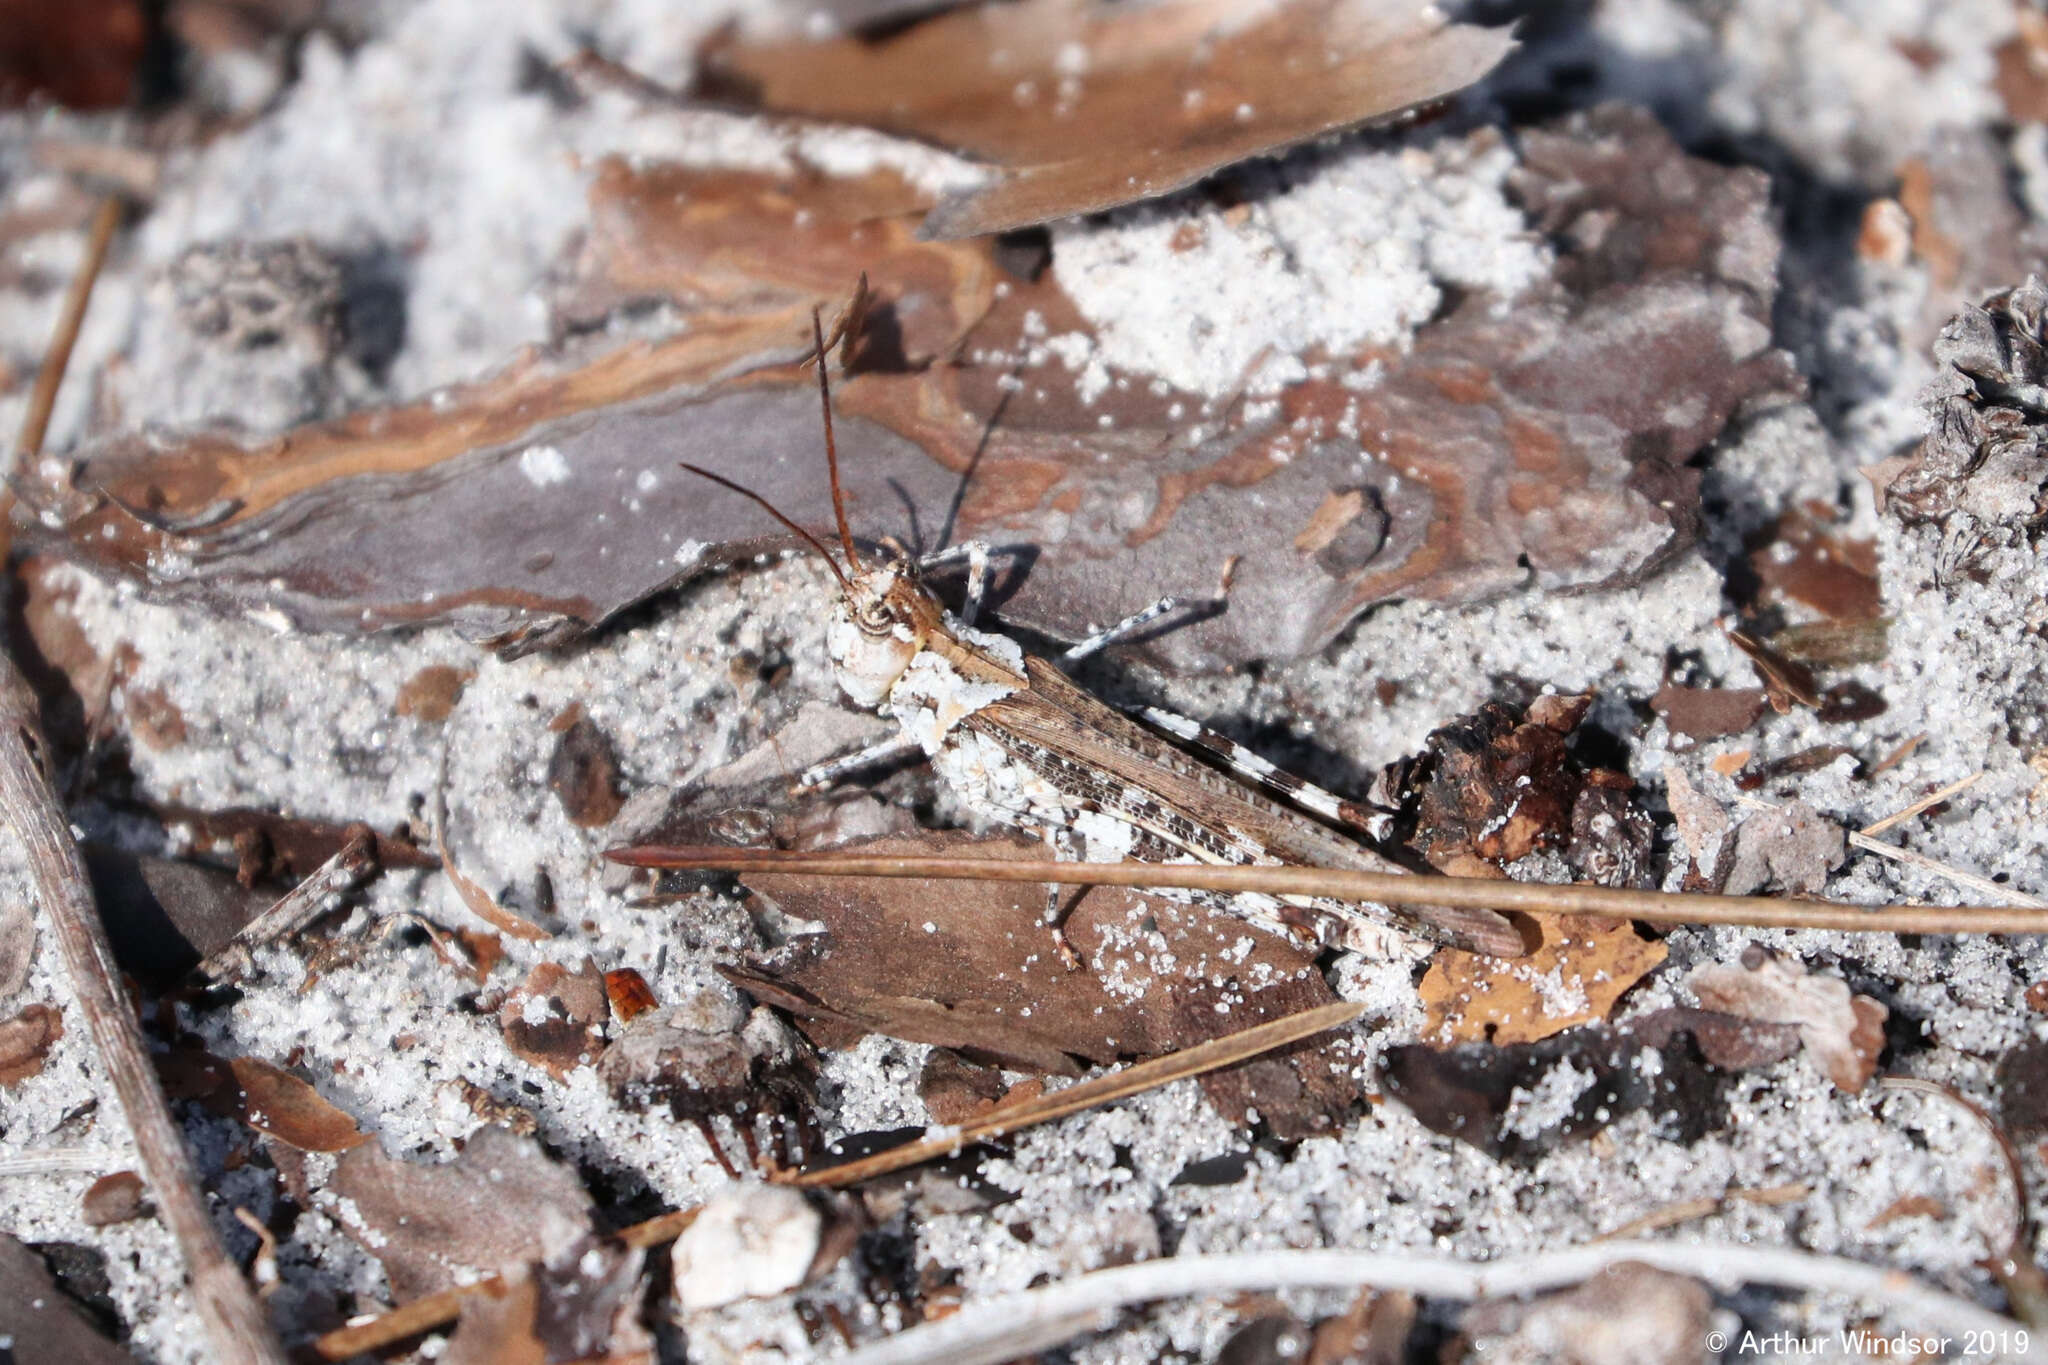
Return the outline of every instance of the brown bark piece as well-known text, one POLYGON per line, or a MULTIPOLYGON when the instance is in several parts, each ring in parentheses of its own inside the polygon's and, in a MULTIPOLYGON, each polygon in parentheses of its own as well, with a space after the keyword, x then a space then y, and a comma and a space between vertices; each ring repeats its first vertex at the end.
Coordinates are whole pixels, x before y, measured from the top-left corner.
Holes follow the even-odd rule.
POLYGON ((1194 0, 1136 9, 1090 0, 1026 0, 1015 5, 959 7, 877 41, 859 37, 767 45, 723 41, 703 53, 705 86, 769 110, 858 123, 954 147, 1001 168, 990 184, 942 201, 925 221, 924 235, 945 238, 1000 232, 1162 195, 1240 160, 1446 98, 1487 73, 1515 44, 1507 31, 1444 24, 1434 13, 1396 0, 1291 0, 1250 16, 1228 0, 1194 0))

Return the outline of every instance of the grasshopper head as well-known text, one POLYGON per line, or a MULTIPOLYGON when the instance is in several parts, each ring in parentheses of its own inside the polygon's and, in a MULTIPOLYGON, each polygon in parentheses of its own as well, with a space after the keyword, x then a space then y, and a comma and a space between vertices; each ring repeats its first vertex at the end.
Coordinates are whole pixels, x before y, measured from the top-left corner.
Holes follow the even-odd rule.
POLYGON ((912 562, 899 558, 853 572, 827 631, 827 649, 842 689, 857 703, 870 708, 880 705, 925 644, 926 639, 943 618, 939 602, 918 580, 912 562))

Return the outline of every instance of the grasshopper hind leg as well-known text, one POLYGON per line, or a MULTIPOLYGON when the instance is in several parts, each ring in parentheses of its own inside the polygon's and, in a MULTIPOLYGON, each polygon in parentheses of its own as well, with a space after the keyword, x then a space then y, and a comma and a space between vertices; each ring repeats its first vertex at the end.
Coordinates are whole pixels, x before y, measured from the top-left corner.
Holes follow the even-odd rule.
POLYGON ((809 793, 833 785, 848 774, 866 768, 899 761, 922 750, 916 741, 899 733, 858 750, 807 768, 798 776, 798 793, 809 793))

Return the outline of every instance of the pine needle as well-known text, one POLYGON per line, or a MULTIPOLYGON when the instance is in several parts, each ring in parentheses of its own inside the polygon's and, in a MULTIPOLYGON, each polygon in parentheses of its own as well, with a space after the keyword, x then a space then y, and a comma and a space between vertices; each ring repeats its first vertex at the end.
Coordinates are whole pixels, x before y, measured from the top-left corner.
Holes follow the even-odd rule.
MULTIPOLYGON (((915 856, 703 847, 644 847, 608 851, 606 857, 625 865, 744 872, 1175 888, 1328 897, 1357 902, 1482 908, 1544 914, 1592 914, 1667 925, 1713 924, 1743 927, 1930 934, 2048 934, 2048 908, 2030 898, 2028 906, 1926 906, 1891 904, 1871 907, 1832 901, 1633 890, 1578 883, 1551 884, 1306 867, 1032 861, 953 856, 915 856)), ((2020 899, 2021 893, 1987 883, 2000 896, 2020 899)))
POLYGON ((916 1141, 838 1165, 789 1173, 782 1182, 805 1188, 840 1188, 956 1152, 967 1145, 1054 1120, 1183 1079, 1220 1069, 1349 1022, 1363 1012, 1363 1004, 1342 1001, 1271 1021, 1002 1109, 936 1137, 916 1141))

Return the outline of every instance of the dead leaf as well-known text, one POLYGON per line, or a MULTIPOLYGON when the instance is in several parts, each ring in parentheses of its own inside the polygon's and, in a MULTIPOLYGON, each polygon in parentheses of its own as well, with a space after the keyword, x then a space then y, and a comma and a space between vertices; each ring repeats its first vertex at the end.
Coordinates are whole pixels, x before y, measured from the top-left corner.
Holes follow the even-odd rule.
POLYGON ((1719 738, 1744 732, 1752 727, 1760 717, 1766 703, 1766 691, 1760 688, 1687 687, 1667 682, 1651 697, 1651 707, 1671 732, 1699 740, 1719 738))
POLYGON ((557 1081, 565 1080, 571 1070, 594 1064, 604 1049, 604 1027, 609 1015, 605 978, 587 957, 575 972, 551 962, 536 964, 522 984, 507 995, 499 1011, 504 1041, 513 1054, 548 1071, 557 1081))
POLYGON ((639 1321, 646 1253, 592 1236, 568 1247, 547 1264, 531 1266, 511 1276, 496 1290, 465 1298, 456 1330, 442 1359, 446 1365, 550 1365, 556 1362, 586 1362, 590 1365, 654 1365, 653 1339, 639 1321))
POLYGON ((1996 1070, 1994 1093, 1998 1096, 1999 1112, 2015 1140, 2026 1140, 2048 1134, 2048 1042, 2030 1039, 2010 1049, 2000 1057, 1996 1070))
POLYGON ((1417 1044, 1391 1047, 1383 1058, 1380 1078, 1386 1089, 1432 1131, 1453 1137, 1499 1159, 1528 1163, 1561 1145, 1589 1137, 1629 1113, 1648 1108, 1665 1138, 1687 1144, 1726 1123, 1726 1087, 1733 1070, 1783 1059, 1799 1046, 1794 1030, 1703 1010, 1666 1008, 1621 1025, 1593 1024, 1530 1043, 1506 1045, 1468 1044, 1446 1049, 1417 1044))
POLYGON ((394 706, 398 715, 416 719, 426 724, 438 725, 445 721, 458 703, 467 685, 475 676, 475 669, 459 669, 449 665, 427 665, 411 676, 400 688, 394 706))
POLYGON ((610 824, 624 803, 619 788, 618 760, 610 737, 585 715, 562 729, 548 763, 547 782, 572 823, 586 829, 610 824))
POLYGON ((1721 804, 1699 791, 1682 769, 1668 763, 1664 769, 1667 800, 1680 841, 1690 857, 1686 888, 1718 893, 1727 880, 1730 864, 1726 857, 1731 845, 1732 822, 1721 804))
POLYGON ((40 1073, 49 1050, 64 1033, 61 1015, 57 1007, 33 1002, 11 1019, 0 1023, 0 1087, 11 1087, 40 1073))
POLYGON ((1426 1013, 1428 1034, 1446 1041, 1466 1042, 1489 1041, 1503 1045, 1531 1042, 1608 1014, 1620 997, 1666 958, 1664 943, 1640 938, 1628 921, 1585 916, 1536 916, 1542 939, 1533 953, 1517 960, 1486 957, 1446 948, 1438 951, 1418 988, 1426 1013))
POLYGON ((19 1362, 61 1362, 65 1365, 136 1365, 135 1357, 93 1327, 71 1296, 58 1285, 41 1255, 12 1236, 0 1232, 0 1332, 8 1337, 10 1358, 19 1362))
POLYGON ((949 1048, 933 1048, 927 1057, 919 1082, 919 1093, 935 1123, 956 1126, 987 1112, 1005 1095, 1006 1087, 1001 1070, 971 1063, 949 1048))
POLYGON ((437 835, 436 849, 441 859, 441 870, 464 904, 469 910, 501 932, 526 941, 542 941, 552 936, 546 929, 504 908, 478 883, 461 872, 449 854, 445 840, 437 835))
POLYGON ((1749 564, 1765 591, 1765 602, 1797 601, 1831 621, 1851 623, 1875 622, 1883 608, 1876 541, 1849 538, 1834 528, 1839 516, 1833 507, 1809 504, 1783 512, 1750 555, 1749 564))
POLYGON ((991 184, 943 200, 925 221, 923 234, 941 239, 999 232, 1149 198, 1179 189, 1229 164, 1444 99, 1486 74, 1515 46, 1509 32, 1445 24, 1433 10, 1390 0, 1295 0, 1250 13, 1226 0, 1184 0, 1135 10, 1094 0, 1028 0, 1017 4, 955 8, 877 41, 857 37, 768 45, 716 42, 701 55, 700 86, 769 110, 858 123, 954 147, 1001 168, 991 184))
MULTIPOLYGON (((1087 969, 1069 972, 1060 962, 1043 922, 1044 891, 1029 885, 757 875, 742 880, 796 918, 823 924, 824 934, 775 962, 755 961, 726 975, 754 996, 793 1013, 826 1046, 846 1046, 870 1031, 951 1048, 970 1060, 1044 1074, 1078 1075, 1083 1065, 1159 1055, 1335 999, 1309 952, 1237 920, 1205 909, 1106 888, 1091 889, 1074 901, 1065 930, 1087 969)), ((1355 1067, 1334 1042, 1301 1047, 1205 1078, 1205 1088, 1225 1117, 1238 1122, 1251 1106, 1283 1137, 1323 1132, 1359 1098, 1355 1067)), ((978 856, 1042 857, 1042 845, 1019 837, 981 840, 954 833, 928 832, 859 846, 880 853, 946 853, 972 844, 978 856)))
POLYGON ((290 1072, 259 1058, 244 1056, 229 1061, 236 1082, 242 1091, 245 1121, 253 1128, 303 1151, 334 1152, 347 1151, 369 1140, 350 1115, 323 1099, 312 1085, 290 1072))
POLYGON ((1853 994, 1845 981, 1835 976, 1809 975, 1803 964, 1754 945, 1744 951, 1741 965, 1705 964, 1688 975, 1685 984, 1704 1007, 1766 1022, 1796 1025, 1805 1051, 1840 1090, 1859 1091, 1874 1073, 1885 1042, 1886 1006, 1872 998, 1853 994))
POLYGON ((1734 856, 1723 889, 1731 895, 1748 895, 1773 887, 1794 895, 1816 895, 1824 889, 1829 873, 1846 858, 1847 844, 1843 828, 1802 801, 1793 800, 1771 809, 1752 812, 1736 831, 1734 856))
POLYGON ((401 1303, 490 1273, 515 1272, 528 1261, 544 1260, 580 1242, 590 1231, 591 1201, 573 1170, 548 1159, 534 1141, 488 1125, 476 1131, 455 1161, 436 1165, 388 1158, 374 1142, 343 1155, 324 1194, 330 1216, 382 1263, 395 1298, 401 1303))
POLYGON ((137 1173, 123 1170, 97 1179, 81 1196, 81 1218, 88 1227, 101 1227, 114 1225, 141 1217, 148 1209, 143 1181, 137 1173))

